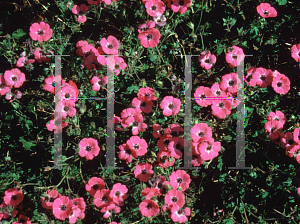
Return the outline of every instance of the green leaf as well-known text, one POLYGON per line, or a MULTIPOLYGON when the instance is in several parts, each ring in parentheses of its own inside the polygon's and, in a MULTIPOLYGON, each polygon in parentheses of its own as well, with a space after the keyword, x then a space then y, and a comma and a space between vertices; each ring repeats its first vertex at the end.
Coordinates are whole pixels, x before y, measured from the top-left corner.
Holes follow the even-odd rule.
POLYGON ((12 37, 15 39, 19 39, 25 35, 28 34, 21 29, 19 29, 17 30, 12 33, 12 37))
POLYGON ((35 144, 31 142, 26 141, 23 137, 20 137, 19 141, 23 144, 23 146, 26 150, 30 150, 31 148, 32 147, 36 145, 37 144, 35 144))
POLYGON ((281 5, 286 5, 287 4, 287 0, 277 0, 278 4, 281 5))

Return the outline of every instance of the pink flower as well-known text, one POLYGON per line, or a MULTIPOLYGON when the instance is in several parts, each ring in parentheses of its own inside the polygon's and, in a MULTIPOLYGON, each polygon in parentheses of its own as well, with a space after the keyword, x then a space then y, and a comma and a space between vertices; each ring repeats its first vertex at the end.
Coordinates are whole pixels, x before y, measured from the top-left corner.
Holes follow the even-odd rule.
POLYGON ((93 89, 95 91, 100 91, 98 90, 102 89, 104 90, 106 83, 107 85, 108 80, 107 76, 102 77, 96 76, 94 76, 90 82, 92 84, 93 84, 92 90, 93 89))
POLYGON ((161 35, 159 31, 160 30, 158 30, 154 28, 151 28, 146 31, 139 33, 138 37, 141 42, 141 45, 146 48, 150 47, 152 48, 158 45, 161 35))
POLYGON ((122 126, 125 128, 133 123, 135 119, 134 117, 138 115, 139 113, 133 108, 127 108, 122 111, 120 115, 121 115, 122 121, 122 126))
POLYGON ((171 206, 178 207, 176 208, 181 207, 185 204, 185 197, 183 193, 181 191, 177 190, 171 189, 165 196, 164 200, 166 205, 167 204, 169 207, 171 206))
POLYGON ((62 114, 62 119, 66 119, 68 117, 66 116, 73 117, 74 117, 76 113, 75 104, 76 103, 72 100, 66 100, 62 101, 59 101, 56 107, 55 111, 56 115, 62 114))
POLYGON ((300 145, 300 127, 298 128, 296 128, 293 133, 294 137, 295 138, 293 138, 296 143, 300 145))
POLYGON ((207 138, 213 137, 212 136, 212 131, 210 127, 205 123, 199 123, 194 125, 191 130, 191 135, 193 142, 197 142, 201 141, 204 137, 207 138))
POLYGON ((228 50, 228 53, 226 55, 226 62, 232 66, 232 67, 236 67, 244 60, 245 56, 245 55, 242 49, 236 46, 232 46, 233 50, 231 51, 228 50))
POLYGON ((282 74, 278 74, 274 79, 273 77, 272 86, 275 92, 279 93, 280 94, 286 94, 290 89, 290 82, 289 78, 282 74))
POLYGON ((8 94, 6 93, 10 92, 10 88, 12 88, 6 84, 4 77, 4 75, 0 75, 0 94, 3 95, 8 94))
POLYGON ((102 190, 98 190, 94 196, 95 198, 94 203, 98 208, 102 208, 107 206, 112 203, 113 203, 113 200, 110 195, 110 190, 106 189, 100 189, 102 190))
MULTIPOLYGON (((45 85, 43 87, 45 90, 51 93, 55 94, 55 76, 53 75, 50 76, 45 79, 45 85)), ((62 87, 65 83, 65 82, 61 77, 60 75, 58 78, 58 81, 60 76, 61 81, 61 85, 62 87)))
POLYGON ((211 67, 216 63, 216 56, 211 54, 210 52, 206 51, 205 51, 201 53, 198 59, 198 60, 201 64, 199 65, 203 68, 207 70, 212 68, 211 67))
POLYGON ((291 56, 295 61, 300 63, 300 43, 298 44, 296 44, 292 46, 291 51, 291 56))
POLYGON ((223 91, 220 87, 219 83, 216 83, 212 85, 210 89, 211 89, 212 97, 211 101, 212 100, 214 100, 214 98, 218 98, 222 96, 222 95, 226 95, 225 92, 226 91, 223 91))
POLYGON ((165 116, 169 116, 178 114, 179 111, 181 106, 181 101, 178 99, 171 96, 165 96, 160 105, 160 107, 163 111, 163 115, 165 116))
POLYGON ((140 139, 140 137, 138 136, 132 136, 128 141, 127 139, 127 144, 132 151, 136 151, 132 153, 135 158, 137 158, 137 156, 142 156, 146 154, 147 153, 147 149, 148 145, 146 141, 144 139, 140 139))
POLYGON ((268 121, 272 121, 276 120, 283 124, 284 125, 286 121, 287 120, 285 116, 281 111, 277 110, 274 114, 274 112, 270 112, 268 116, 268 121))
POLYGON ((182 14, 186 12, 188 7, 190 7, 192 0, 172 0, 173 4, 172 2, 171 9, 175 12, 180 12, 180 14, 182 14))
POLYGON ((154 171, 152 169, 152 165, 148 163, 139 163, 136 167, 136 169, 134 171, 135 177, 139 179, 142 182, 147 182, 152 175, 153 175, 154 171))
POLYGON ((153 102, 151 101, 142 101, 137 98, 134 98, 132 101, 132 106, 135 107, 136 111, 140 113, 143 112, 148 114, 149 113, 152 111, 153 102))
POLYGON ((253 75, 256 69, 257 68, 251 67, 247 70, 247 74, 245 78, 244 76, 244 81, 249 85, 254 87, 255 85, 256 87, 256 80, 253 79, 253 75))
POLYGON ((135 119, 134 122, 132 124, 132 134, 134 135, 138 135, 140 131, 141 132, 144 132, 147 127, 147 124, 145 123, 143 123, 143 118, 142 114, 139 114, 133 118, 135 119))
POLYGON ((169 143, 168 147, 168 151, 172 152, 171 153, 171 156, 175 158, 175 159, 179 159, 182 158, 182 152, 180 151, 183 151, 185 146, 187 146, 187 142, 184 138, 180 137, 175 137, 175 139, 174 137, 170 143, 169 143))
POLYGON ((159 166, 163 168, 165 168, 173 166, 175 162, 175 157, 174 159, 171 155, 171 152, 170 151, 166 151, 162 149, 161 148, 157 155, 157 161, 159 166))
POLYGON ((7 70, 5 71, 4 76, 5 81, 7 85, 7 86, 12 87, 18 88, 22 86, 25 80, 25 74, 21 72, 18 68, 13 68, 15 69, 7 70))
POLYGON ((85 187, 87 191, 92 196, 94 196, 95 195, 97 191, 104 189, 105 189, 105 183, 102 178, 92 177, 88 182, 85 187))
POLYGON ((183 189, 180 190, 184 191, 189 188, 190 181, 191 183, 190 176, 183 170, 176 170, 178 171, 174 171, 170 176, 170 184, 172 187, 172 188, 176 190, 179 186, 183 189))
POLYGON ((269 121, 265 123, 265 132, 270 134, 269 135, 270 139, 274 140, 278 138, 279 134, 277 131, 282 129, 283 127, 282 123, 276 120, 272 120, 274 121, 269 121))
POLYGON ((85 210, 86 205, 84 200, 81 196, 80 198, 75 198, 72 200, 73 204, 72 209, 74 210, 78 208, 82 211, 86 211, 85 210))
POLYGON ((257 11, 260 15, 260 16, 264 18, 275 17, 277 16, 277 11, 272 7, 271 7, 269 3, 261 3, 261 4, 257 6, 257 11))
POLYGON ((100 42, 102 48, 105 53, 111 55, 118 55, 118 49, 120 48, 120 44, 118 40, 113 36, 108 36, 107 40, 106 38, 102 38, 102 40, 100 42))
POLYGON ((10 216, 14 217, 18 214, 18 210, 17 212, 16 207, 9 205, 6 204, 4 200, 3 200, 1 205, 0 206, 0 222, 2 218, 6 219, 10 217, 10 216), (4 212, 1 212, 2 211, 4 212))
POLYGON ((238 84, 242 83, 241 82, 241 81, 236 73, 231 73, 229 74, 223 75, 220 83, 220 87, 223 91, 227 91, 233 94, 237 92, 238 88, 238 84))
POLYGON ((212 107, 211 105, 212 110, 212 114, 217 117, 221 119, 223 119, 228 115, 231 113, 232 105, 231 101, 227 99, 222 99, 224 100, 213 100, 212 103, 212 107))
POLYGON ((173 138, 174 137, 177 137, 182 134, 183 134, 184 131, 182 127, 181 128, 179 124, 171 124, 170 126, 165 129, 164 134, 171 134, 173 138))
POLYGON ((288 132, 284 134, 282 133, 280 136, 280 142, 281 146, 285 147, 286 151, 289 151, 294 143, 295 143, 293 138, 293 134, 292 132, 288 132))
POLYGON ((140 88, 138 93, 137 94, 139 100, 144 101, 154 101, 158 98, 155 97, 155 90, 149 87, 145 87, 147 88, 140 88))
POLYGON ((72 13, 78 15, 79 13, 78 22, 82 23, 86 22, 87 19, 85 15, 82 15, 89 10, 89 7, 84 4, 79 5, 81 6, 75 5, 74 5, 72 9, 72 13))
POLYGON ((60 197, 60 195, 57 190, 49 190, 47 191, 47 195, 46 197, 41 199, 42 204, 42 208, 43 207, 47 209, 52 209, 53 207, 53 203, 56 198, 60 197))
POLYGON ((120 74, 120 70, 123 70, 127 68, 127 65, 123 58, 116 56, 114 58, 114 63, 110 64, 108 64, 108 67, 110 71, 114 71, 116 76, 118 76, 120 74))
POLYGON ((21 189, 13 188, 9 188, 9 189, 5 191, 5 196, 4 194, 3 201, 4 201, 6 205, 16 206, 22 202, 24 197, 24 195, 21 189))
POLYGON ((252 78, 253 82, 254 83, 261 88, 266 88, 268 84, 271 84, 273 79, 273 73, 271 69, 267 69, 263 68, 259 67, 261 68, 256 68, 254 73, 253 74, 252 78))
POLYGON ((297 189, 297 193, 300 197, 300 187, 298 187, 297 189))
POLYGON ((111 198, 112 198, 114 203, 119 206, 123 206, 124 204, 124 200, 128 199, 126 193, 128 192, 128 188, 120 183, 115 183, 117 184, 114 184, 112 189, 109 194, 111 198))
POLYGON ((158 124, 154 124, 153 127, 153 131, 155 132, 152 133, 154 138, 158 138, 162 136, 163 134, 163 132, 160 125, 158 124))
POLYGON ((211 105, 212 101, 211 102, 212 94, 211 89, 207 87, 201 86, 197 88, 194 94, 195 100, 197 104, 203 107, 207 107, 207 106, 211 105))
POLYGON ((50 124, 46 124, 46 126, 49 131, 53 131, 54 129, 54 133, 60 133, 62 132, 62 128, 66 127, 67 125, 68 127, 68 122, 66 122, 57 118, 56 120, 54 119, 50 120, 50 124))
POLYGON ((77 222, 78 218, 80 219, 84 219, 85 217, 84 211, 80 210, 79 208, 75 208, 74 210, 74 207, 68 217, 69 219, 70 224, 75 224, 77 222))
POLYGON ((154 23, 151 19, 150 21, 146 22, 148 23, 142 24, 138 27, 138 33, 141 33, 147 31, 151 28, 154 28, 155 26, 155 21, 154 23))
POLYGON ((92 138, 85 138, 81 140, 79 144, 80 149, 79 154, 82 157, 86 157, 87 160, 91 160, 96 156, 98 156, 100 149, 98 145, 98 141, 92 138))
POLYGON ((163 14, 165 10, 165 7, 164 3, 160 0, 148 0, 145 5, 146 9, 147 9, 147 13, 151 16, 156 16, 157 14, 158 13, 163 14))
MULTIPOLYGON (((43 52, 42 53, 40 48, 36 48, 36 49, 33 54, 34 54, 35 60, 40 63, 45 62, 50 62, 51 60, 51 58, 50 57, 46 57, 46 56, 43 52)), ((53 53, 53 51, 48 51, 51 53, 53 53)), ((49 55, 48 53, 47 55, 49 55)))
POLYGON ((22 67, 26 64, 31 64, 35 62, 35 60, 33 59, 28 59, 24 56, 23 56, 19 58, 16 64, 17 67, 22 67))
POLYGON ((218 156, 218 154, 221 148, 221 146, 220 142, 214 142, 212 138, 211 138, 207 141, 205 141, 198 144, 198 151, 199 151, 202 158, 206 161, 206 160, 210 160, 218 156))
POLYGON ((294 147, 290 150, 289 155, 291 158, 294 157, 296 157, 297 162, 300 163, 300 145, 294 145, 294 147))
POLYGON ((33 40, 42 42, 46 41, 52 37, 53 30, 52 32, 52 30, 48 24, 44 22, 39 22, 41 23, 33 23, 30 28, 30 35, 33 40))
POLYGON ((142 201, 139 206, 139 209, 143 216, 148 217, 148 218, 154 216, 156 216, 160 211, 160 209, 158 203, 152 200, 146 199, 142 201))
POLYGON ((72 210, 72 206, 73 206, 72 200, 71 200, 66 196, 62 196, 60 197, 55 199, 53 203, 53 213, 56 218, 61 220, 65 220, 70 214, 72 210))
POLYGON ((187 216, 190 216, 190 209, 187 207, 183 209, 184 208, 172 207, 171 210, 172 214, 171 212, 171 219, 175 222, 183 223, 187 221, 187 216))
POLYGON ((135 150, 131 150, 129 146, 127 144, 123 144, 119 146, 120 151, 119 152, 118 157, 119 155, 119 159, 123 160, 127 160, 126 161, 127 164, 132 162, 132 158, 134 153, 135 155, 135 159, 137 156, 137 154, 135 150))

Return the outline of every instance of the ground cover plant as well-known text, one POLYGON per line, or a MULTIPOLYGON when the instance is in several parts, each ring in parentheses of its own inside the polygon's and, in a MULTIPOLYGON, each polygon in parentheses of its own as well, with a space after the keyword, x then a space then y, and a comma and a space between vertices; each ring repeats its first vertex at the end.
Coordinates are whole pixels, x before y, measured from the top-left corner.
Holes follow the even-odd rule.
POLYGON ((140 223, 299 223, 300 171, 300 49, 299 22, 300 5, 298 1, 278 0, 138 0, 134 1, 124 0, 15 0, 11 1, 0 1, 0 127, 0 223, 109 223, 113 224, 140 223), (237 139, 243 134, 236 131, 241 121, 244 127, 245 139, 245 168, 236 169, 237 139), (107 100, 95 100, 95 96, 105 98, 111 94, 109 73, 113 75, 114 85, 114 118, 108 121, 107 100), (108 167, 108 129, 114 127, 115 168, 108 167), (62 166, 56 166, 55 136, 62 135, 62 166), (191 90, 191 126, 186 119, 187 115, 188 90, 191 90), (188 55, 191 59, 190 71, 193 82, 185 83, 188 55), (184 169, 186 156, 192 156, 192 169, 184 169), (61 69, 55 66, 56 55, 61 55, 61 69), (243 80, 239 76, 242 63, 243 80), (190 153, 186 154, 185 148, 191 148, 190 153), (238 95, 240 90, 244 92, 243 96, 238 95), (61 70, 59 75, 55 74, 57 69, 61 70), (61 89, 54 87, 60 83, 61 89))

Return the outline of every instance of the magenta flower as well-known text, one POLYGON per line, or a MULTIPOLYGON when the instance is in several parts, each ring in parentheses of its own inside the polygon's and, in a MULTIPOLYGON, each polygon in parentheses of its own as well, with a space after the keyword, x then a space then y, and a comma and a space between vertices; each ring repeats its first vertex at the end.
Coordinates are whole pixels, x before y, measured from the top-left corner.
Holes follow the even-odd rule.
POLYGON ((211 105, 212 95, 211 89, 207 87, 201 86, 197 88, 194 94, 195 100, 197 104, 203 107, 207 107, 207 106, 211 105))
POLYGON ((165 116, 169 116, 178 114, 181 106, 181 101, 178 99, 171 96, 165 96, 160 105, 160 107, 163 111, 163 115, 165 116))
POLYGON ((256 87, 256 81, 257 80, 253 79, 253 75, 256 69, 257 68, 251 67, 247 70, 247 74, 245 78, 244 76, 244 81, 249 85, 254 87, 255 85, 256 87))
POLYGON ((214 98, 218 98, 224 95, 226 95, 225 91, 224 91, 220 88, 219 83, 216 83, 212 85, 210 89, 211 89, 212 97, 211 101, 212 100, 214 100, 214 98))
POLYGON ((283 94, 283 95, 287 93, 290 89, 290 82, 289 78, 282 74, 278 74, 274 79, 273 77, 272 86, 275 92, 280 93, 278 94, 283 94))
POLYGON ((140 203, 139 208, 139 210, 142 214, 144 216, 150 218, 148 217, 156 216, 160 211, 160 209, 158 203, 152 200, 146 199, 145 199, 140 203))
POLYGON ((70 214, 72 210, 72 206, 73 206, 72 200, 71 200, 66 196, 62 196, 60 197, 55 199, 53 203, 53 213, 56 218, 61 220, 65 220, 70 214))
POLYGON ((158 45, 161 35, 159 31, 160 30, 158 30, 154 28, 151 28, 146 31, 139 33, 138 37, 140 41, 142 46, 146 48, 150 47, 152 48, 158 45))
POLYGON ((218 156, 218 154, 221 148, 221 143, 219 142, 214 142, 214 141, 211 137, 208 141, 204 141, 198 144, 198 151, 199 151, 201 156, 205 161, 213 159, 218 156))
POLYGON ((85 15, 83 14, 89 10, 89 7, 84 4, 79 5, 81 6, 75 5, 74 5, 72 9, 72 13, 77 15, 79 14, 78 18, 78 22, 82 23, 86 22, 87 19, 85 15))
POLYGON ((140 113, 143 112, 148 114, 149 113, 152 111, 153 102, 151 101, 142 101, 137 98, 134 98, 132 101, 132 106, 135 107, 136 111, 140 113))
POLYGON ((6 93, 10 92, 11 87, 6 84, 4 77, 4 75, 0 75, 0 94, 3 95, 8 94, 6 93))
POLYGON ((105 189, 105 183, 102 178, 94 177, 92 177, 88 182, 85 187, 88 193, 92 196, 94 196, 95 195, 97 191, 104 189, 105 189))
POLYGON ((113 36, 108 36, 107 40, 106 38, 102 38, 102 40, 100 42, 102 48, 105 53, 111 55, 118 55, 118 49, 120 48, 120 44, 118 40, 113 36))
POLYGON ((5 71, 4 76, 5 81, 7 85, 7 86, 12 87, 18 88, 22 86, 25 80, 25 74, 21 72, 18 68, 13 68, 15 69, 7 70, 5 71))
POLYGON ((138 33, 141 33, 147 31, 151 28, 154 28, 155 26, 155 22, 151 20, 150 21, 146 22, 148 23, 142 24, 138 27, 138 33))
POLYGON ((100 91, 98 90, 103 89, 104 91, 105 87, 106 83, 107 85, 108 80, 107 76, 102 77, 96 76, 94 76, 90 82, 92 84, 93 84, 92 90, 93 89, 95 91, 100 91))
POLYGON ((260 16, 264 18, 275 17, 277 16, 277 11, 272 7, 271 7, 269 3, 261 3, 261 4, 257 6, 257 11, 260 15, 260 16))
POLYGON ((126 193, 128 192, 128 188, 120 183, 115 183, 117 184, 114 184, 112 189, 109 194, 111 198, 112 198, 114 203, 119 206, 123 206, 124 204, 124 200, 128 199, 126 193))
POLYGON ((160 0, 148 0, 145 5, 147 12, 150 16, 156 16, 159 12, 159 14, 163 14, 165 10, 165 6, 163 2, 160 0))
POLYGON ((95 200, 94 199, 94 203, 98 208, 102 208, 107 206, 112 203, 113 203, 113 200, 110 195, 110 190, 108 189, 100 189, 102 190, 98 190, 94 196, 95 200))
POLYGON ((23 201, 24 195, 21 189, 13 188, 9 188, 9 189, 5 191, 5 196, 4 194, 3 201, 4 201, 6 205, 16 206, 20 204, 23 201))
POLYGON ((295 61, 299 63, 299 69, 300 67, 300 43, 298 44, 296 44, 292 46, 291 51, 291 56, 295 61))
POLYGON ((185 203, 185 197, 183 193, 181 191, 177 190, 171 189, 165 196, 164 200, 166 205, 170 206, 168 207, 173 206, 177 208, 182 207, 185 203))
POLYGON ((220 83, 220 87, 223 91, 227 91, 233 94, 236 93, 237 93, 238 88, 238 84, 242 83, 241 82, 241 81, 236 73, 231 73, 229 74, 223 75, 220 83))
POLYGON ((33 40, 42 42, 46 41, 52 37, 53 32, 49 25, 48 24, 44 22, 39 22, 41 23, 33 23, 30 28, 30 35, 33 40))
POLYGON ((79 142, 80 152, 79 150, 79 155, 82 157, 86 157, 87 160, 92 160, 96 155, 97 157, 100 151, 100 148, 99 148, 97 140, 92 138, 84 138, 79 142))
POLYGON ((279 136, 279 135, 278 131, 282 129, 283 127, 282 123, 276 120, 272 120, 274 121, 267 121, 265 124, 265 132, 270 134, 269 135, 270 139, 274 140, 278 138, 279 136))
POLYGON ((138 115, 139 113, 133 108, 126 108, 128 109, 124 109, 121 113, 122 123, 121 123, 124 128, 125 128, 133 123, 135 119, 134 117, 138 115))
MULTIPOLYGON (((46 57, 46 54, 42 53, 40 48, 36 48, 36 49, 33 54, 34 54, 35 60, 40 63, 45 62, 49 62, 51 61, 51 57, 46 57)), ((48 52, 53 54, 53 51, 48 51, 48 52)), ((49 55, 48 53, 47 55, 49 55)))
POLYGON ((190 208, 187 207, 183 209, 184 208, 172 207, 171 210, 171 219, 175 222, 183 223, 187 221, 187 216, 190 216, 190 208))
POLYGON ((192 6, 191 5, 192 0, 172 0, 173 4, 172 2, 171 9, 175 12, 180 12, 180 14, 182 14, 186 12, 188 7, 192 6))
POLYGON ((140 139, 140 137, 138 136, 132 136, 128 141, 127 139, 127 144, 132 151, 132 153, 134 158, 137 158, 137 156, 142 156, 146 154, 147 153, 147 149, 148 145, 146 141, 144 139, 140 139))
POLYGON ((113 63, 109 63, 109 60, 107 61, 108 67, 110 71, 114 71, 116 76, 118 76, 120 74, 120 70, 123 70, 127 68, 127 65, 123 58, 116 56, 114 57, 114 61, 113 63))
POLYGON ((198 142, 202 140, 204 138, 210 138, 212 135, 212 131, 210 127, 205 123, 199 123, 194 125, 191 130, 191 135, 193 142, 198 142))
POLYGON ((189 188, 189 185, 191 181, 190 176, 183 170, 176 170, 178 171, 174 171, 170 176, 170 184, 172 187, 172 188, 176 190, 180 185, 182 191, 184 191, 189 188))
POLYGON ((276 120, 283 124, 284 125, 287 119, 286 118, 284 114, 285 113, 280 112, 282 111, 277 110, 274 114, 274 112, 270 112, 268 116, 268 121, 272 121, 276 120))
POLYGON ((139 100, 144 101, 154 101, 158 98, 155 97, 155 90, 149 87, 145 87, 147 88, 140 88, 138 93, 137 94, 139 100))
POLYGON ((60 123, 59 120, 60 119, 52 119, 51 121, 50 119, 50 124, 46 124, 46 126, 49 131, 53 131, 54 129, 54 133, 60 133, 62 132, 62 128, 66 127, 67 125, 68 127, 68 122, 63 121, 63 119, 60 123))
POLYGON ((212 114, 217 117, 221 119, 225 119, 224 118, 231 113, 232 105, 231 101, 226 99, 222 100, 213 100, 212 103, 211 107, 212 109, 212 114))
POLYGON ((296 143, 300 145, 300 128, 296 128, 293 133, 294 138, 293 138, 296 143))
POLYGON ((16 64, 17 67, 22 67, 26 64, 31 64, 35 62, 35 60, 33 59, 28 59, 24 56, 23 56, 19 58, 16 64))
POLYGON ((154 171, 152 169, 152 165, 148 163, 139 163, 136 167, 136 169, 134 171, 135 177, 139 179, 142 182, 147 182, 152 175, 153 175, 154 171))
POLYGON ((134 135, 138 135, 140 131, 141 132, 144 132, 147 127, 147 124, 145 123, 143 123, 143 118, 142 114, 139 114, 133 118, 135 119, 132 125, 132 134, 134 135))
POLYGON ((42 208, 43 207, 47 209, 52 209, 53 207, 53 203, 56 198, 60 197, 60 195, 57 190, 48 190, 46 194, 48 195, 46 197, 41 199, 42 208))
POLYGON ((198 59, 198 60, 201 64, 199 65, 203 68, 207 70, 212 68, 211 67, 216 63, 216 56, 211 54, 210 52, 206 51, 205 51, 201 53, 198 59))
POLYGON ((132 158, 134 153, 135 153, 135 157, 137 157, 136 151, 135 150, 131 150, 129 146, 126 143, 119 146, 119 148, 120 150, 118 155, 119 159, 127 161, 126 162, 126 164, 128 164, 132 162, 132 158))
POLYGON ((273 73, 271 69, 267 69, 260 67, 261 68, 256 68, 254 73, 253 74, 252 78, 253 82, 254 83, 261 88, 266 88, 268 84, 271 84, 273 79, 273 73))
MULTIPOLYGON (((51 93, 55 94, 55 76, 53 75, 50 76, 45 79, 45 85, 43 87, 45 90, 51 93)), ((60 76, 61 80, 61 85, 62 87, 65 83, 65 82, 60 76)))
POLYGON ((244 60, 245 56, 245 55, 242 49, 236 46, 232 46, 233 50, 231 51, 228 50, 228 53, 226 55, 226 62, 232 66, 232 67, 236 67, 244 60))
POLYGON ((75 105, 75 101, 71 100, 65 100, 63 101, 59 101, 56 107, 55 112, 57 115, 61 114, 63 119, 67 118, 67 116, 72 117, 74 117, 76 113, 75 105))

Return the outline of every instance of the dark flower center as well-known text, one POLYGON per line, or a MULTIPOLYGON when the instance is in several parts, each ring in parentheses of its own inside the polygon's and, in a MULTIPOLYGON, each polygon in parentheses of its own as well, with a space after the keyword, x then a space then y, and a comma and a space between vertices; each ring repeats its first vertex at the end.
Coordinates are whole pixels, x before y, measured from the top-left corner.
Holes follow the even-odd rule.
POLYGON ((183 6, 184 4, 184 0, 180 0, 179 3, 180 6, 183 6))
POLYGON ((68 94, 67 92, 65 95, 65 98, 69 98, 70 96, 69 92, 68 94))
MULTIPOLYGON (((293 139, 287 139, 286 142, 287 144, 292 145, 294 143, 293 139)), ((300 138, 300 134, 298 137, 300 138)))
POLYGON ((264 81, 266 80, 266 76, 261 76, 261 80, 264 81))
POLYGON ((68 210, 67 209, 66 205, 61 205, 60 208, 62 211, 68 210))
POLYGON ((171 140, 167 139, 165 141, 164 139, 164 144, 167 145, 169 145, 170 141, 171 140))
POLYGON ((178 135, 179 134, 175 131, 173 131, 172 134, 173 137, 177 137, 178 135))
POLYGON ((115 66, 115 69, 119 69, 120 67, 117 63, 115 66))
POLYGON ((92 188, 95 190, 96 190, 100 187, 96 184, 95 185, 94 184, 92 188))
POLYGON ((203 137, 204 136, 204 132, 200 131, 198 134, 199 137, 203 137))
POLYGON ((20 224, 25 223, 25 220, 23 219, 22 218, 19 222, 20 224))
POLYGON ((125 150, 126 154, 131 155, 131 150, 129 149, 127 149, 125 150))
POLYGON ((53 203, 54 202, 54 198, 53 197, 49 197, 49 199, 48 199, 50 203, 53 203))
POLYGON ((171 110, 173 110, 175 106, 171 103, 172 104, 169 104, 168 108, 171 110))
POLYGON ((207 57, 207 60, 206 58, 204 62, 206 63, 210 63, 210 61, 207 57))
POLYGON ((264 16, 265 15, 269 15, 269 12, 267 11, 263 11, 264 16))
POLYGON ((236 60, 238 58, 237 55, 233 55, 232 58, 236 60))
POLYGON ((145 93, 145 95, 148 99, 150 96, 150 94, 149 93, 145 93))
POLYGON ((78 204, 77 202, 73 202, 73 203, 76 207, 78 204))
POLYGON ((121 192, 120 191, 116 191, 115 196, 117 196, 117 197, 121 195, 121 192))
POLYGON ((207 146, 207 151, 210 151, 212 148, 212 146, 210 145, 207 146))
POLYGON ((277 87, 281 87, 282 85, 281 81, 280 83, 279 81, 277 84, 277 87))
POLYGON ((43 30, 39 30, 38 33, 39 36, 43 36, 44 35, 44 31, 43 30))
POLYGON ((182 147, 180 143, 177 143, 175 147, 176 147, 176 149, 180 150, 182 147))
POLYGON ((217 90, 216 93, 218 96, 222 93, 221 92, 220 90, 217 90))
POLYGON ((134 149, 137 149, 135 150, 139 149, 139 144, 135 144, 134 147, 134 149))
POLYGON ((182 178, 178 178, 177 181, 179 184, 183 182, 182 178))
POLYGON ((98 82, 98 86, 99 84, 100 86, 104 84, 102 80, 99 80, 98 82))
POLYGON ((206 98, 205 94, 202 94, 201 97, 201 99, 205 99, 206 98))
POLYGON ((113 45, 112 44, 108 44, 107 47, 109 49, 113 49, 113 45))
POLYGON ((231 80, 230 82, 229 80, 229 86, 233 86, 235 82, 233 81, 235 80, 231 80))
POLYGON ((145 175, 147 172, 146 168, 145 170, 144 168, 142 171, 142 175, 143 173, 145 175))
POLYGON ((87 152, 91 151, 92 147, 91 146, 87 146, 86 149, 86 151, 89 151, 87 152))
POLYGON ((148 39, 146 40, 151 40, 153 38, 152 34, 147 34, 146 38, 148 39))
POLYGON ((64 106, 63 110, 64 108, 64 112, 65 110, 66 112, 70 109, 69 108, 68 106, 64 106))
POLYGON ((271 130, 271 132, 276 131, 278 129, 276 127, 272 127, 271 130))
POLYGON ((107 196, 103 196, 102 199, 103 202, 108 202, 108 197, 107 196))
POLYGON ((156 6, 154 4, 151 8, 151 10, 155 11, 156 10, 156 6))
POLYGON ((152 209, 153 205, 152 207, 152 204, 147 204, 146 208, 149 210, 152 209))
POLYGON ((176 203, 177 202, 177 198, 175 197, 173 197, 172 200, 172 202, 176 203))
POLYGON ((0 84, 0 89, 3 89, 5 86, 5 84, 3 83, 0 84))
POLYGON ((199 157, 196 155, 192 155, 193 160, 194 159, 197 159, 199 157))
POLYGON ((300 50, 297 55, 300 57, 300 50))
POLYGON ((162 186, 162 183, 158 183, 157 187, 160 188, 162 188, 163 184, 162 186))
POLYGON ((13 76, 12 79, 12 81, 17 81, 18 78, 15 76, 13 76))
POLYGON ((143 101, 140 105, 141 107, 145 107, 147 104, 144 102, 143 101))
POLYGON ((133 124, 133 126, 138 126, 138 122, 134 121, 133 124))
POLYGON ((17 200, 17 196, 15 195, 14 194, 11 198, 11 200, 17 200))
POLYGON ((224 103, 220 103, 219 106, 221 108, 225 107, 224 106, 224 103))
POLYGON ((165 155, 161 158, 160 162, 161 160, 161 163, 165 163, 165 161, 169 158, 165 155))

